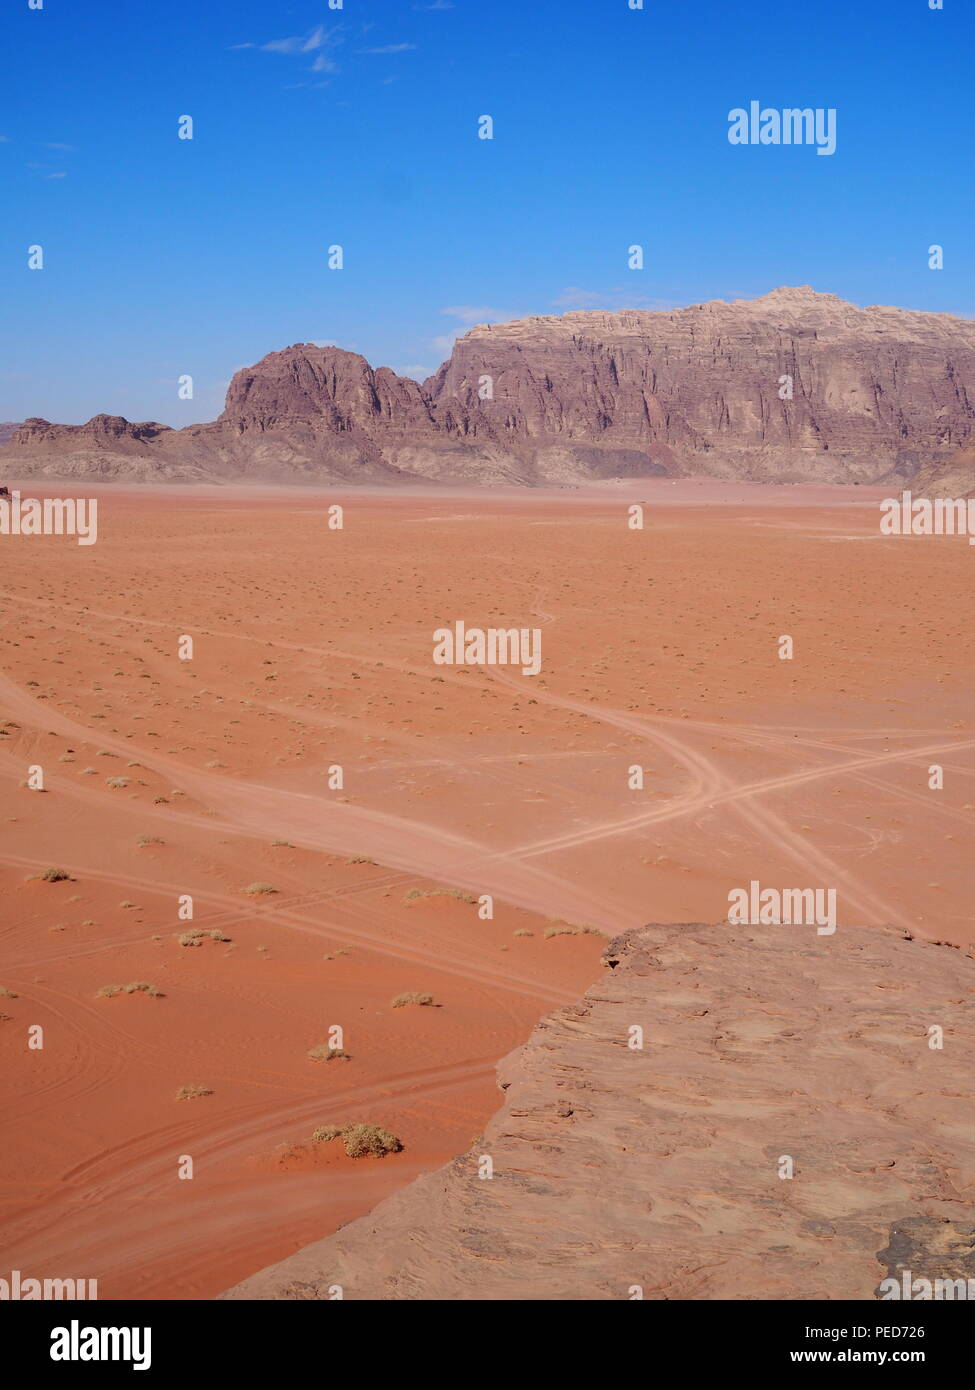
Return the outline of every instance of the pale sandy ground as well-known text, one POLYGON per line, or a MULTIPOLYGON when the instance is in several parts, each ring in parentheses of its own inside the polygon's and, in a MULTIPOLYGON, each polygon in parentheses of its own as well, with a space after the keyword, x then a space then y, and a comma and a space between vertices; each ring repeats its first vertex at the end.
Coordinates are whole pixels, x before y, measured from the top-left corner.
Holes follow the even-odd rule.
POLYGON ((542 935, 553 921, 615 932, 647 921, 720 921, 734 886, 836 887, 841 922, 902 925, 932 939, 971 944, 975 786, 973 551, 962 538, 880 539, 876 491, 651 481, 550 492, 101 489, 98 545, 61 538, 1 538, 0 784, 2 791, 0 986, 2 1089, 0 1272, 99 1278, 103 1297, 206 1298, 350 1219, 468 1145, 498 1105, 493 1067, 552 1005, 576 998, 597 974, 598 938, 542 935), (470 626, 540 626, 543 673, 434 667, 432 632, 461 618, 470 626), (315 1126, 353 1119, 385 1124, 404 1139, 401 1155, 357 1162, 307 1142, 315 1126), (305 1054, 340 1023, 352 1061, 312 1062, 305 1054), (411 897, 440 888, 496 897, 494 921, 482 921, 463 896, 411 897), (221 928, 232 941, 181 948, 174 936, 188 926, 221 928), (141 979, 165 994, 94 998, 99 987, 141 979), (391 1009, 392 995, 417 988, 434 994, 438 1008, 391 1009), (629 502, 649 503, 644 532, 626 529, 629 502), (45 769, 45 794, 20 785, 36 763, 45 769), (180 893, 195 895, 195 922, 177 921, 180 893), (209 1085, 212 1096, 177 1102, 178 1087, 209 1085), (326 527, 330 503, 346 506, 344 531, 326 527), (648 769, 643 792, 626 787, 632 763, 648 769), (343 764, 345 790, 328 790, 325 770, 343 764), (195 637, 194 661, 176 660, 182 633, 195 637), (72 882, 31 878, 51 866, 70 871, 72 882), (944 766, 945 789, 928 790, 928 767, 944 766), (26 1048, 31 1024, 44 1026, 44 1050, 26 1048), (193 1181, 176 1178, 182 1154, 195 1160, 193 1181), (776 655, 781 634, 796 642, 791 663, 776 655), (279 891, 256 899, 242 890, 256 880, 279 891))

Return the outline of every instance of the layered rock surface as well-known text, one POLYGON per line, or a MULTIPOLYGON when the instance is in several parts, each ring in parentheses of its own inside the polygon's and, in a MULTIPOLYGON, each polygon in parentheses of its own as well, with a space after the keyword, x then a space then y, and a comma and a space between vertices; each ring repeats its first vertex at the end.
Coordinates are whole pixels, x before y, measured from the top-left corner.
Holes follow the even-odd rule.
POLYGON ((235 375, 219 420, 178 430, 99 416, 83 426, 60 426, 34 419, 21 426, 0 458, 9 474, 93 473, 106 477, 261 478, 300 481, 340 480, 375 483, 414 480, 539 483, 621 476, 699 475, 767 481, 887 482, 910 479, 924 466, 947 459, 975 436, 975 322, 957 317, 874 306, 864 309, 805 287, 780 289, 754 301, 716 301, 671 311, 578 312, 475 327, 456 343, 450 359, 422 385, 341 349, 299 344, 274 353, 235 375))
MULTIPOLYGON (((469 1152, 382 1202, 373 1212, 221 1295, 233 1299, 327 1299, 337 1284, 349 1300, 496 1300, 731 1299, 874 1299, 880 1282, 909 1259, 916 1275, 949 1277, 970 1265, 975 1213, 975 1118, 971 1109, 975 959, 953 948, 913 940, 895 929, 841 928, 830 938, 803 927, 747 928, 652 925, 617 938, 604 953, 605 975, 576 1005, 559 1009, 540 1023, 525 1046, 499 1065, 504 1105, 469 1152), (643 1028, 643 1049, 628 1047, 633 1027, 643 1028), (943 1029, 943 1048, 930 1047, 934 1026, 943 1029), (492 1160, 493 1177, 481 1177, 484 1155, 492 1160)), ((361 1118, 326 1113, 323 1124, 361 1118)))

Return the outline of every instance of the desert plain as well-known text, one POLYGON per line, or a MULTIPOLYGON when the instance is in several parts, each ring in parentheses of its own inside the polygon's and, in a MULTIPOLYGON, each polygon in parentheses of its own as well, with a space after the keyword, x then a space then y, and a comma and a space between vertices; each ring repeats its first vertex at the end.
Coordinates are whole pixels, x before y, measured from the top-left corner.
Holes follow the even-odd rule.
MULTIPOLYGON (((604 939, 647 922, 723 922, 732 890, 750 884, 835 889, 839 926, 889 926, 969 952, 975 941, 972 825, 975 821, 975 635, 970 606, 975 552, 964 537, 882 537, 877 521, 883 489, 654 480, 553 489, 80 486, 99 501, 99 542, 84 548, 69 537, 2 537, 0 698, 0 1085, 0 1269, 98 1280, 100 1298, 205 1299, 333 1231, 469 1146, 499 1105, 494 1068, 551 1008, 574 1001, 595 979, 604 939), (541 630, 542 670, 434 665, 434 631, 455 623, 541 630), (378 1123, 402 1139, 401 1152, 360 1160, 310 1138, 317 1126, 378 1123), (347 1057, 312 1058, 338 1025, 347 1057), (433 1004, 392 1007, 402 992, 429 993, 433 1004), (644 529, 628 526, 631 505, 644 505, 644 529), (333 505, 343 506, 343 529, 328 526, 333 505)), ((49 481, 24 493, 58 495, 49 481)))

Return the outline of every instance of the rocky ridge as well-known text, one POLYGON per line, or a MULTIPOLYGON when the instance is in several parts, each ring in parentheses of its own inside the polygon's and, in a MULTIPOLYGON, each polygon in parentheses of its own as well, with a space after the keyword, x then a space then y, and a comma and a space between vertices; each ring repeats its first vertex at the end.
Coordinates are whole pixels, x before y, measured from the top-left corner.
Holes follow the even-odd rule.
POLYGON ((756 300, 716 301, 675 310, 582 311, 475 327, 457 341, 448 361, 422 385, 338 348, 297 343, 234 375, 219 420, 178 430, 101 415, 79 427, 26 420, 0 455, 5 473, 14 476, 359 482, 569 483, 591 478, 694 475, 758 481, 900 483, 946 461, 975 437, 975 321, 944 315, 873 306, 863 309, 807 287, 778 289, 756 300))

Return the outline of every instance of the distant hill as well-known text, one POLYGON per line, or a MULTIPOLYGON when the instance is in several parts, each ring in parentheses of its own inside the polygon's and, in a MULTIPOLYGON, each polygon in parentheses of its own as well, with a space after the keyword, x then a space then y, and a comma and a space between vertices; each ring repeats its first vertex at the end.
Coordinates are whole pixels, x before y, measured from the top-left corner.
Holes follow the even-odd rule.
POLYGON ((423 479, 445 482, 536 484, 622 476, 706 476, 767 482, 896 483, 912 479, 922 467, 935 466, 975 438, 975 320, 878 306, 863 309, 808 287, 778 289, 756 300, 716 301, 668 311, 577 312, 474 327, 456 343, 448 361, 422 385, 341 349, 301 343, 270 354, 234 376, 218 421, 176 429, 101 415, 78 427, 30 419, 18 428, 0 458, 7 474, 137 479, 327 481, 382 483, 423 479))

